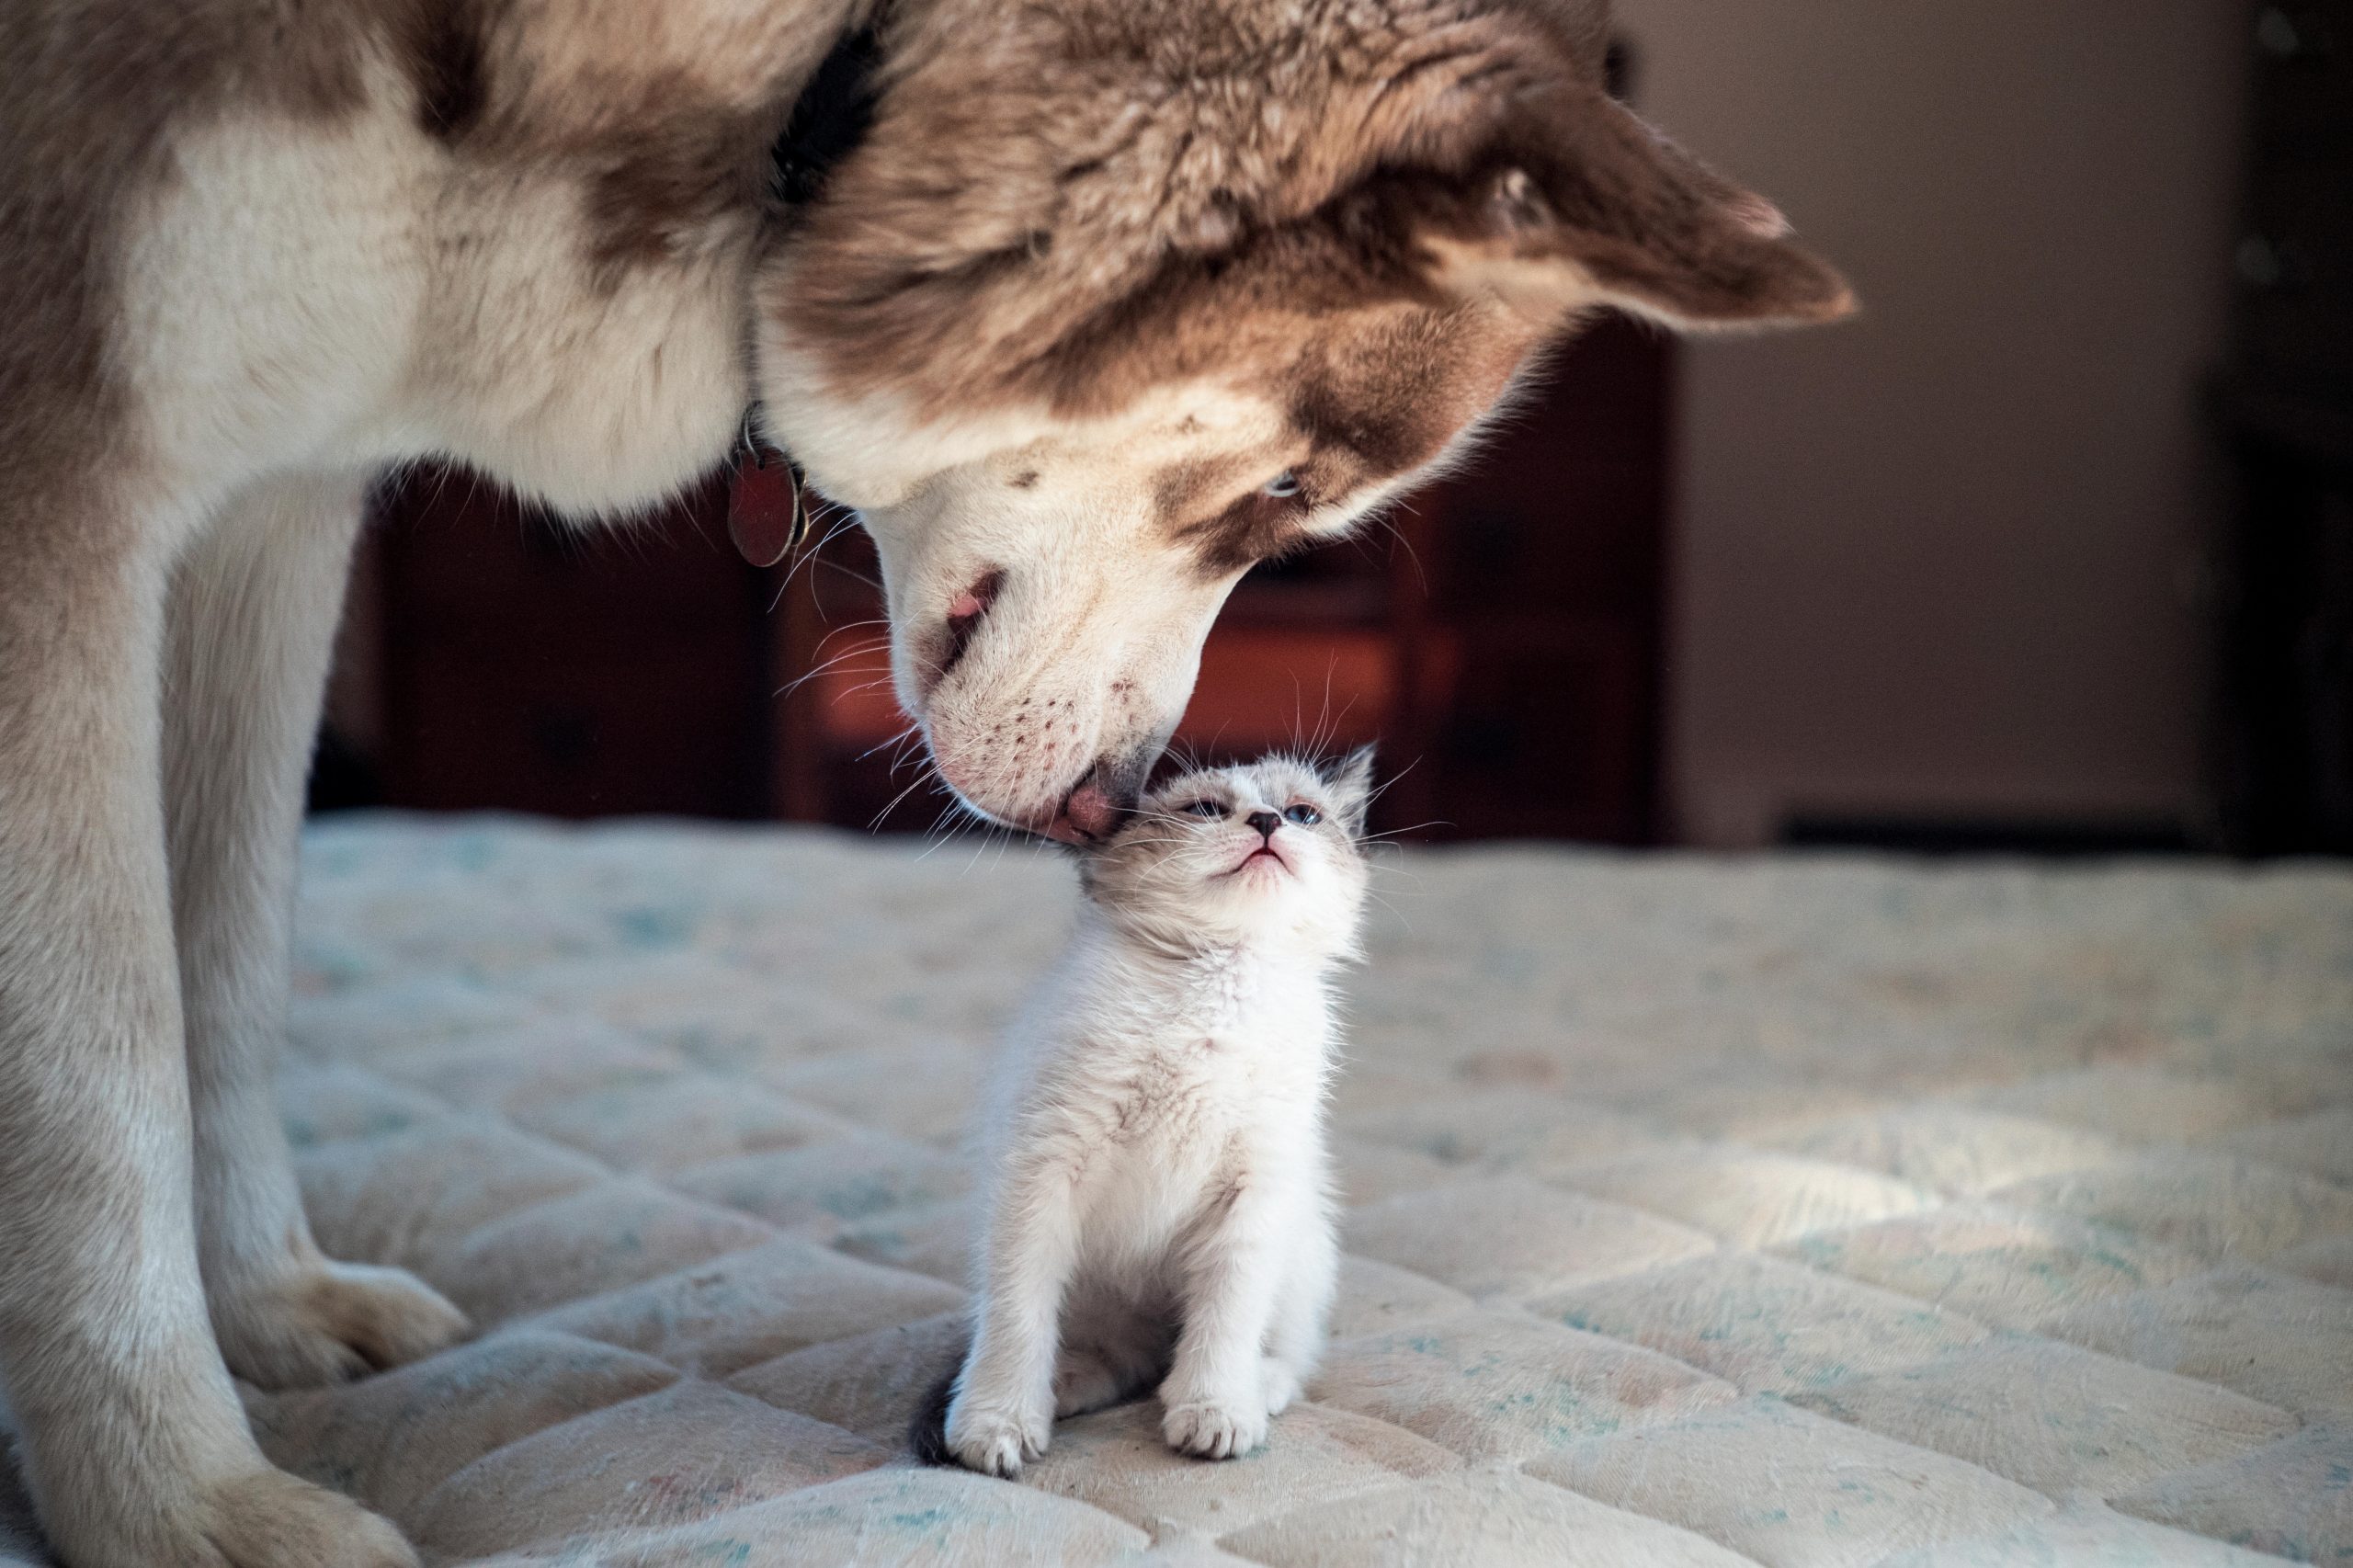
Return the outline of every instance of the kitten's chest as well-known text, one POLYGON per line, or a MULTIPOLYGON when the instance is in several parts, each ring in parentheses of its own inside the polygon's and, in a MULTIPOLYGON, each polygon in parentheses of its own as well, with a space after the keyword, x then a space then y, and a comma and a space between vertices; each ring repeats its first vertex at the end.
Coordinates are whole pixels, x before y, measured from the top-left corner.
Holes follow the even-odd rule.
POLYGON ((1147 1255, 1189 1225, 1245 1172, 1261 1178, 1313 1162, 1328 1047, 1326 1006, 1313 989, 1293 993, 1237 992, 1245 1006, 1199 991, 1152 999, 1128 995, 1117 1022, 1088 1035, 1064 1061, 1071 1075, 1047 1089, 1046 1103, 1059 1105, 1074 1164, 1083 1230, 1118 1255, 1147 1255))
POLYGON ((1312 1112, 1320 1098, 1325 1051, 1320 1017, 1270 1017, 1262 1016, 1208 1017, 1135 1044, 1097 1084, 1106 1142, 1118 1155, 1180 1181, 1205 1175, 1238 1143, 1278 1137, 1312 1112))
POLYGON ((1117 1252, 1153 1248, 1193 1221, 1211 1195, 1228 1185, 1235 1171, 1257 1164, 1256 1153, 1273 1144, 1295 1143, 1310 1101, 1238 1049, 1240 1041, 1202 1032, 1136 1057, 1123 1072, 1099 1078, 1077 1185, 1079 1206, 1098 1243, 1117 1252))
POLYGON ((1116 1083, 1106 1085, 1113 1098, 1114 1142, 1154 1158, 1179 1154, 1189 1146, 1220 1142, 1273 1099, 1288 1097, 1281 1066, 1257 1049, 1256 1040, 1229 1032, 1199 1029, 1143 1052, 1116 1083))

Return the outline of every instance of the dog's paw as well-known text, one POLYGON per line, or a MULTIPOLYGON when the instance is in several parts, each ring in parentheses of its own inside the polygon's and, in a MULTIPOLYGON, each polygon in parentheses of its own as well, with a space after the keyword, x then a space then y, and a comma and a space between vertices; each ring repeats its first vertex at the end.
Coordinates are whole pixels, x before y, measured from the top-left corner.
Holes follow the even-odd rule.
POLYGON ((949 1452, 966 1469, 1006 1479, 1017 1478, 1025 1463, 1042 1457, 1050 1444, 1051 1418, 1041 1411, 1027 1411, 959 1396, 949 1409, 944 1436, 949 1452))
POLYGON ((1211 1399, 1175 1403, 1166 1407, 1163 1426, 1165 1438, 1173 1449, 1200 1459, 1223 1460, 1246 1454, 1266 1441, 1269 1419, 1261 1401, 1233 1401, 1211 1399))
POLYGON ((209 1568, 216 1562, 224 1568, 419 1568, 416 1555, 390 1523, 345 1498, 274 1470, 261 1471, 217 1489, 210 1499, 202 1531, 215 1557, 192 1559, 209 1568))
POLYGON ((345 1381, 418 1359, 461 1339, 471 1329, 464 1314, 439 1295, 403 1270, 344 1264, 319 1257, 312 1266, 267 1285, 216 1294, 210 1312, 223 1358, 234 1374, 264 1389, 276 1390, 345 1381))
POLYGON ((82 1495, 54 1509, 47 1522, 61 1559, 74 1568, 418 1568, 419 1559, 390 1523, 349 1500, 276 1470, 255 1470, 174 1499, 173 1477, 156 1477, 152 1487, 131 1483, 120 1494, 107 1499, 82 1495))

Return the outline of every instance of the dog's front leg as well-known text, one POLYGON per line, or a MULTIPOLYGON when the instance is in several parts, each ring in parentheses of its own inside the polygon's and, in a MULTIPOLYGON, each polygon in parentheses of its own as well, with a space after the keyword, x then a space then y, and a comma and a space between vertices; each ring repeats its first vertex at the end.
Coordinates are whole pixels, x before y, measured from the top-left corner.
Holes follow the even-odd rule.
POLYGON ((274 1074, 284 1021, 295 858, 306 773, 363 498, 364 479, 349 473, 281 478, 253 488, 226 507, 180 565, 171 597, 165 783, 175 914, 187 1023, 199 1250, 210 1312, 225 1360, 236 1374, 268 1388, 331 1381, 406 1361, 446 1345, 465 1332, 465 1319, 443 1299, 400 1271, 333 1263, 314 1244, 301 1208, 276 1097, 274 1074))
POLYGON ((270 1469, 253 1442, 209 1324, 193 1233, 190 1122, 160 804, 160 694, 167 553, 156 529, 102 502, 102 472, 43 506, 20 490, 0 498, 0 1371, 21 1431, 19 1449, 44 1526, 66 1568, 394 1568, 414 1561, 389 1526, 350 1503, 270 1469))

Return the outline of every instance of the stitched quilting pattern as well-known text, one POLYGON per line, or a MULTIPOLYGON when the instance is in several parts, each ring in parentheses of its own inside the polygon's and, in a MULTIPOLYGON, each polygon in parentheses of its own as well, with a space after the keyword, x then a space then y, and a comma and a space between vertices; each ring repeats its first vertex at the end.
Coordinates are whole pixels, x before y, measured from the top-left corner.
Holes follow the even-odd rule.
POLYGON ((1351 1066, 1334 1105, 1348 1260, 1325 1368, 1259 1455, 1217 1466, 1169 1455, 1148 1403, 1070 1422, 1018 1484, 911 1466, 900 1436, 960 1346, 968 1175, 957 1145, 1000 1025, 1063 938, 1073 878, 1054 858, 787 831, 357 818, 310 835, 286 1112, 316 1231, 331 1252, 413 1267, 476 1318, 472 1342, 361 1385, 250 1400, 267 1452, 386 1511, 438 1562, 663 1568, 846 1564, 1675 1565, 1893 1568, 2353 1561, 2353 875, 2313 868, 1927 869, 1847 857, 1735 862, 1514 848, 1406 854, 1382 873, 1369 965, 1347 981, 1351 1066))

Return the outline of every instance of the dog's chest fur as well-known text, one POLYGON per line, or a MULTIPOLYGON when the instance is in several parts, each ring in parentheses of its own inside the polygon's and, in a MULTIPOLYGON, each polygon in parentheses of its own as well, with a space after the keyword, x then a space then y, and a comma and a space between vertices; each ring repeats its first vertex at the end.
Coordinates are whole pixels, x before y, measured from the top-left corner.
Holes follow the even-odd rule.
POLYGON ((323 130, 240 115, 187 135, 174 150, 176 176, 132 222, 124 271, 123 331, 114 347, 160 473, 183 491, 260 471, 393 461, 435 450, 459 456, 568 508, 593 510, 642 504, 681 483, 715 458, 745 403, 743 277, 749 255, 748 224, 716 223, 700 254, 607 280, 591 276, 577 181, 561 173, 493 179, 453 165, 389 111, 323 130))
POLYGON ((528 6, 487 8, 454 62, 395 7, 345 0, 365 21, 343 26, 347 53, 331 101, 277 90, 229 68, 211 95, 165 119, 107 226, 117 308, 107 312, 104 362, 155 489, 201 502, 260 472, 378 465, 435 452, 460 458, 574 513, 630 509, 663 500, 723 454, 749 397, 750 279, 761 237, 768 150, 800 85, 858 7, 850 0, 747 9, 698 2, 665 7, 664 20, 529 27, 528 6))

